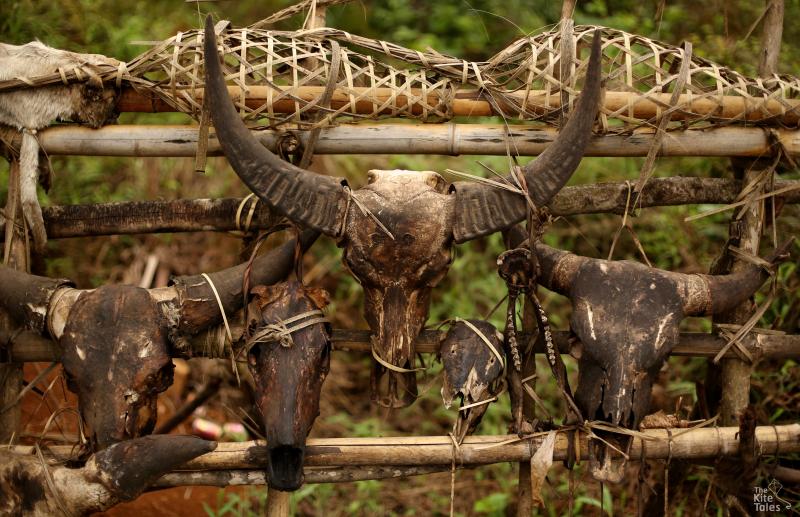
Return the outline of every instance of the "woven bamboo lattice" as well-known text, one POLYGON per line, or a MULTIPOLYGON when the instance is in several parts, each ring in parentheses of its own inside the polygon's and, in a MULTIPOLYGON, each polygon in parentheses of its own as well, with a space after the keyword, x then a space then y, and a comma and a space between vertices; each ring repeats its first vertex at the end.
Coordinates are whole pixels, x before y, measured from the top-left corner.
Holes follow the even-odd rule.
MULTIPOLYGON (((258 88, 266 89, 263 104, 244 103, 239 96, 235 99, 243 117, 274 127, 287 123, 310 127, 368 118, 402 117, 428 121, 444 121, 452 117, 452 104, 457 93, 472 89, 490 104, 495 112, 509 119, 537 121, 558 127, 562 102, 572 103, 581 86, 594 26, 578 26, 565 32, 572 35, 572 62, 565 81, 560 80, 561 28, 516 41, 487 61, 473 63, 432 51, 422 52, 328 28, 281 32, 257 28, 225 29, 224 21, 217 26, 229 85, 247 91, 258 88), (325 85, 335 81, 339 103, 330 108, 317 107, 323 89, 316 98, 302 97, 300 88, 325 85), (294 104, 293 110, 278 112, 272 108, 279 102, 294 104), (377 60, 378 54, 399 62, 403 69, 377 60), (323 117, 307 117, 320 109, 323 117), (331 61, 342 63, 332 71, 331 61)), ((741 123, 800 127, 800 78, 785 75, 757 80, 691 54, 691 46, 677 47, 614 29, 602 28, 606 96, 600 120, 603 132, 629 132, 636 128, 661 126, 667 130, 741 123)), ((203 66, 202 31, 191 30, 167 39, 120 68, 100 72, 103 79, 119 83, 120 79, 142 92, 155 95, 174 108, 199 120, 202 108, 203 66)), ((0 90, 81 79, 70 73, 0 82, 0 90)))

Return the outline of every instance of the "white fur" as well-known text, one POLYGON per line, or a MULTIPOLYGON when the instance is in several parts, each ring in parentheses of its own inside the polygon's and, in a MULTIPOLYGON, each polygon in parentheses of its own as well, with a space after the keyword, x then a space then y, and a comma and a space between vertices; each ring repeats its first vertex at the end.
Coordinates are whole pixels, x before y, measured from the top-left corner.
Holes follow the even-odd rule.
MULTIPOLYGON (((80 105, 80 85, 59 85, 45 87, 27 88, 0 93, 0 124, 11 126, 23 132, 20 154, 20 196, 25 220, 32 234, 36 249, 42 251, 46 242, 46 234, 36 189, 39 175, 38 164, 39 144, 32 132, 47 126, 55 119, 67 119, 75 117, 80 105)), ((74 53, 49 47, 37 41, 18 46, 0 43, 0 81, 23 77, 32 78, 57 72, 59 68, 68 71, 78 67, 90 75, 100 66, 117 66, 119 61, 99 55, 74 53)))

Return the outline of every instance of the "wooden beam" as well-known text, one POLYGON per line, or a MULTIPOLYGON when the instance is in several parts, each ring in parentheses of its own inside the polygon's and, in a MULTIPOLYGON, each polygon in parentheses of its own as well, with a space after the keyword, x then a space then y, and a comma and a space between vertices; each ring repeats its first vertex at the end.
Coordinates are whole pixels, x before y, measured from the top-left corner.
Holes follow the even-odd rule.
MULTIPOLYGON (((737 96, 709 97, 681 94, 677 104, 682 107, 671 116, 672 120, 689 120, 706 116, 719 119, 739 119, 743 122, 753 122, 773 118, 776 124, 791 126, 800 122, 800 100, 792 99, 776 100, 737 96)), ((396 108, 407 108, 410 96, 389 88, 350 87, 335 89, 330 108, 336 110, 344 108, 349 112, 371 116, 379 107, 392 105, 390 101, 394 95, 396 108), (362 99, 355 102, 354 109, 351 103, 352 98, 362 99)), ((298 103, 313 103, 322 96, 325 86, 308 86, 298 87, 249 85, 245 105, 251 109, 262 108, 271 99, 280 98, 272 103, 272 111, 279 114, 290 114, 296 111, 298 103)), ((632 111, 632 118, 647 120, 656 118, 660 112, 672 106, 670 93, 649 93, 645 95, 630 92, 604 91, 602 110, 608 113, 632 111)), ((478 90, 460 89, 450 101, 454 117, 483 117, 500 115, 478 90)), ((177 110, 153 92, 140 92, 128 87, 121 95, 117 107, 120 112, 173 112, 177 110)), ((507 93, 519 105, 525 105, 532 113, 543 114, 560 109, 562 99, 542 90, 530 90, 526 104, 524 92, 507 93)), ((411 113, 422 116, 424 107, 418 100, 424 95, 421 89, 411 89, 411 113)), ((426 106, 436 106, 446 102, 436 93, 427 96, 426 106)), ((241 102, 241 89, 237 86, 228 86, 229 94, 236 102, 241 102)), ((204 96, 204 89, 195 89, 195 99, 199 106, 204 96)), ((392 108, 386 107, 376 112, 381 115, 392 115, 392 108)), ((512 111, 498 99, 500 107, 506 109, 506 115, 512 111)), ((192 95, 191 91, 181 91, 182 95, 192 95)))
MULTIPOLYGON (((164 201, 140 201, 42 207, 48 239, 125 234, 208 231, 238 231, 244 228, 252 200, 244 207, 237 226, 236 214, 244 199, 238 198, 184 199, 164 201)), ((651 179, 640 198, 640 208, 697 204, 729 204, 734 202, 741 188, 741 181, 716 178, 670 177, 651 179)), ((629 185, 623 182, 566 186, 548 206, 552 215, 559 216, 599 213, 622 214, 625 209, 629 185)), ((280 220, 262 203, 257 203, 248 229, 259 230, 273 227, 280 220)), ((791 189, 781 196, 785 204, 800 203, 800 180, 775 181, 774 189, 791 189)), ((5 224, 0 213, 0 232, 5 224)))
MULTIPOLYGON (((25 331, 11 335, 6 331, 0 331, 0 343, 7 344, 6 353, 9 361, 15 363, 30 362, 59 361, 61 353, 59 347, 55 342, 32 331, 25 331)), ((753 356, 759 358, 800 358, 800 335, 776 335, 758 333, 745 340, 746 347, 753 356)), ((724 338, 705 333, 689 333, 683 332, 679 344, 671 352, 671 356, 706 357, 714 357, 727 342, 724 338)), ((370 353, 370 330, 359 330, 334 329, 332 337, 334 350, 364 353, 370 353)), ((422 353, 437 353, 440 340, 444 335, 444 331, 424 330, 417 339, 415 346, 416 351, 422 353)), ((553 331, 553 337, 562 354, 569 353, 569 330, 553 331)), ((202 335, 193 341, 193 347, 190 353, 193 357, 203 357, 206 353, 205 339, 202 335)), ((729 350, 725 357, 736 357, 735 351, 729 350)), ((537 346, 533 349, 536 354, 545 352, 537 346)), ((522 339, 526 339, 526 335, 522 334, 522 339)))
MULTIPOLYGON (((374 123, 342 125, 324 129, 315 147, 315 154, 427 154, 450 155, 506 155, 509 143, 520 156, 539 155, 559 135, 555 128, 515 125, 507 127, 497 124, 400 124, 374 123)), ((197 126, 143 125, 116 125, 95 129, 71 125, 49 127, 37 134, 42 148, 51 155, 195 157, 198 135, 197 126)), ((762 128, 727 126, 714 129, 670 131, 664 138, 660 156, 726 156, 759 157, 772 155, 775 144, 780 143, 789 154, 800 156, 800 131, 777 129, 773 132, 777 142, 762 128)), ((586 156, 607 156, 611 157, 646 156, 653 142, 653 131, 638 130, 629 135, 617 134, 594 136, 588 147, 586 156)), ((252 130, 253 135, 269 149, 275 150, 277 138, 288 133, 269 130, 252 130)), ((222 156, 222 150, 213 132, 209 137, 208 152, 209 156, 222 156)), ((291 131, 292 135, 304 146, 308 137, 308 131, 291 131)), ((11 139, 14 146, 20 146, 21 138, 18 133, 11 139)))

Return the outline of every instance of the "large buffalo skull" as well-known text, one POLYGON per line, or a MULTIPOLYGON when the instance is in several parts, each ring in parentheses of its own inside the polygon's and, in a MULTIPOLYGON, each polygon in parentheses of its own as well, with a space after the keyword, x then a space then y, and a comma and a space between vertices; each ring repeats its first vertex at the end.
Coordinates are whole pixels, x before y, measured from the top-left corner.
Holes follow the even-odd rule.
MULTIPOLYGON (((89 436, 93 449, 99 450, 117 442, 151 433, 156 420, 156 399, 172 382, 172 355, 181 354, 180 345, 183 339, 221 322, 220 306, 206 278, 202 276, 178 277, 171 287, 148 289, 122 285, 109 285, 90 290, 75 289, 69 281, 36 276, 0 266, 0 304, 18 321, 59 341, 62 348, 62 361, 69 388, 77 393, 82 417, 90 431, 89 436)), ((290 241, 258 258, 252 266, 251 283, 270 284, 283 280, 293 268, 296 242, 290 241)), ((229 315, 243 306, 242 280, 246 264, 207 275, 216 288, 223 308, 229 315)), ((301 236, 301 247, 306 250, 316 238, 317 233, 309 230, 301 236)))
MULTIPOLYGON (((397 407, 410 404, 416 396, 416 380, 413 370, 414 342, 427 317, 431 290, 445 275, 451 262, 453 242, 460 243, 502 230, 525 218, 527 207, 522 196, 481 184, 460 182, 449 185, 436 172, 390 171, 371 171, 366 187, 351 192, 344 179, 318 175, 283 161, 260 144, 248 131, 229 97, 219 61, 213 23, 208 16, 205 29, 206 83, 214 126, 226 157, 240 178, 272 209, 296 223, 335 237, 344 249, 343 260, 365 289, 365 314, 372 331, 373 353, 376 357, 372 376, 373 398, 383 405, 397 407)), ((598 110, 600 94, 600 37, 596 33, 583 92, 572 115, 559 136, 538 159, 521 169, 531 197, 537 206, 545 206, 568 180, 578 165, 591 135, 591 129, 598 110)))
MULTIPOLYGON (((684 317, 718 314, 728 311, 750 297, 763 283, 777 264, 786 258, 787 243, 768 258, 769 267, 749 266, 742 271, 726 275, 683 274, 665 271, 630 261, 610 261, 579 256, 536 243, 535 250, 540 269, 539 283, 549 289, 569 297, 572 303, 571 329, 580 340, 579 377, 575 400, 584 417, 635 429, 649 409, 652 384, 660 368, 679 339, 679 325, 684 317)), ((596 461, 593 467, 594 476, 605 481, 618 481, 622 474, 621 468, 611 469, 610 455, 604 449, 602 462, 596 461)))
POLYGON ((321 310, 328 304, 328 295, 324 290, 305 286, 295 280, 269 286, 258 286, 252 290, 253 300, 248 307, 248 325, 247 354, 249 368, 255 383, 257 398, 256 402, 263 419, 268 451, 267 466, 267 479, 271 487, 286 491, 297 490, 303 482, 303 468, 306 438, 319 412, 319 401, 322 384, 329 371, 330 357, 330 329, 321 310))

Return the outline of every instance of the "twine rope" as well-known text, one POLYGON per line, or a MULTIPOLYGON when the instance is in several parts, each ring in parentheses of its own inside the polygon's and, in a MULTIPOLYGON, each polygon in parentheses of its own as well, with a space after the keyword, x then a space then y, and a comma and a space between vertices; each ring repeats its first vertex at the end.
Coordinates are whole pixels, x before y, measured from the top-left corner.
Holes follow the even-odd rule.
MULTIPOLYGON (((230 355, 231 359, 231 367, 237 379, 237 384, 240 384, 241 382, 235 360, 235 355, 232 350, 233 342, 233 338, 225 310, 218 292, 214 284, 209 275, 202 273, 201 275, 206 281, 211 289, 219 308, 223 321, 226 334, 231 347, 231 351, 230 355)), ((224 350, 224 340, 220 348, 224 350)))
POLYGON ((245 233, 249 232, 252 221, 259 198, 255 197, 255 194, 251 193, 242 199, 237 208, 235 219, 235 226, 238 231, 242 231, 245 233), (241 216, 244 208, 251 199, 253 200, 249 207, 249 211, 242 226, 241 216))
POLYGON ((317 309, 299 314, 286 319, 265 325, 255 332, 248 342, 246 347, 248 352, 255 345, 259 343, 276 342, 281 346, 287 348, 295 346, 292 337, 292 333, 316 324, 330 322, 321 310, 317 309))

